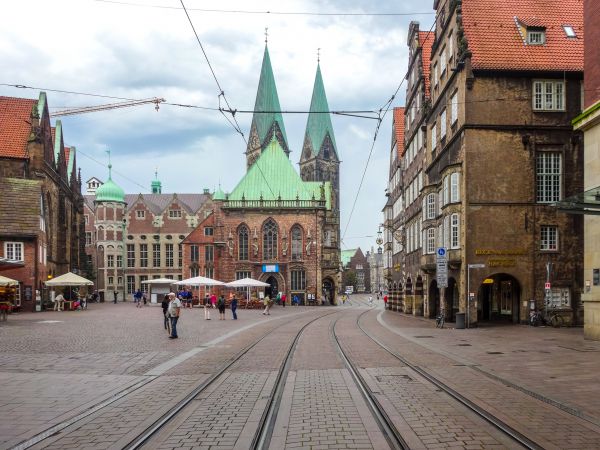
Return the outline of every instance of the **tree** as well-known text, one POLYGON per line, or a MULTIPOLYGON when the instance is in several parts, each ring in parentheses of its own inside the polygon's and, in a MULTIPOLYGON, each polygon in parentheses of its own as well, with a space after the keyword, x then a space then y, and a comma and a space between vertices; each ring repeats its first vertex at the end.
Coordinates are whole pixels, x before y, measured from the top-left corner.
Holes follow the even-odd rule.
POLYGON ((353 286, 355 293, 357 289, 357 281, 358 283, 356 271, 352 269, 347 269, 343 274, 343 286, 353 286))

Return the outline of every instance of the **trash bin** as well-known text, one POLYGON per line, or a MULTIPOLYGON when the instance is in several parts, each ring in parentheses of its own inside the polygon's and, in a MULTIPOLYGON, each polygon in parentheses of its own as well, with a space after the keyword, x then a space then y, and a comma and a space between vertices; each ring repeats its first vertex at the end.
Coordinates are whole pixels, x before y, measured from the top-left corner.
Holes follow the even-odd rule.
POLYGON ((456 317, 455 326, 456 329, 465 329, 465 313, 456 313, 456 317))

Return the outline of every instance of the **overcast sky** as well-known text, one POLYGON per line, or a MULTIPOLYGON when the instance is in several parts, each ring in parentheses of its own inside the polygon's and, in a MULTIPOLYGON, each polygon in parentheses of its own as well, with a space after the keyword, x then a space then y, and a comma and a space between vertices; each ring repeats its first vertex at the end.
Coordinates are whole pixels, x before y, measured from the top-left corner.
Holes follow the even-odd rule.
MULTIPOLYGON (((268 27, 270 55, 282 110, 305 110, 309 108, 316 67, 317 48, 321 47, 321 67, 330 110, 379 110, 392 95, 407 72, 406 36, 410 20, 420 21, 422 30, 428 30, 434 19, 431 0, 373 1, 363 0, 279 1, 183 0, 218 79, 233 109, 249 110, 253 109, 264 48, 264 28, 268 27), (321 15, 207 12, 198 9, 325 13, 321 15), (381 16, 331 15, 327 13, 412 13, 407 15, 381 16)), ((139 99, 160 96, 173 103, 218 107, 218 90, 179 0, 159 0, 115 2, 91 0, 20 0, 3 3, 0 36, 1 83, 139 99)), ((150 105, 63 117, 65 144, 76 146, 84 182, 92 176, 107 179, 107 149, 112 150, 113 178, 127 193, 148 192, 157 166, 164 193, 201 192, 203 188, 215 189, 220 182, 226 193, 233 189, 245 172, 245 143, 219 112, 162 105, 158 112, 150 105)), ((387 184, 392 119, 391 111, 384 119, 355 209, 348 226, 342 248, 360 247, 366 251, 372 246, 386 198, 383 194, 387 184)), ((332 116, 341 161, 341 227, 344 234, 373 139, 376 120, 332 116)), ((284 115, 291 159, 297 169, 307 118, 305 113, 284 115)), ((50 110, 110 103, 117 100, 47 91, 50 110)), ((0 95, 37 98, 39 91, 0 86, 0 95)), ((238 113, 239 124, 247 137, 252 116, 238 113)), ((404 105, 404 85, 393 105, 404 105)))

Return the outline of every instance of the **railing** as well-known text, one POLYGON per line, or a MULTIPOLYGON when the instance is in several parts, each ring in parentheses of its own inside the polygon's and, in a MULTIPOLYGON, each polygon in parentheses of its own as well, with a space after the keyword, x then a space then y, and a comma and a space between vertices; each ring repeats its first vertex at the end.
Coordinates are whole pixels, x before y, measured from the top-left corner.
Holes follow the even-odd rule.
POLYGON ((240 209, 261 209, 265 208, 280 209, 305 209, 326 208, 326 200, 301 200, 231 200, 223 202, 222 208, 227 209, 231 209, 235 208, 240 209))

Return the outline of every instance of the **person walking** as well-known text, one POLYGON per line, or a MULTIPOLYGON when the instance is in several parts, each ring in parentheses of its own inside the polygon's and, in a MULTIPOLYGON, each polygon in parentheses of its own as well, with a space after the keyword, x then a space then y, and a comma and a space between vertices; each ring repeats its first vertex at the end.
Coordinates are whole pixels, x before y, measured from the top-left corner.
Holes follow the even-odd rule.
POLYGON ((169 298, 168 294, 166 294, 163 299, 161 303, 162 311, 163 311, 164 323, 164 327, 167 331, 170 336, 171 333, 170 326, 170 322, 168 313, 169 303, 169 298))
POLYGON ((264 312, 263 310, 263 315, 270 315, 270 312, 269 312, 271 304, 271 300, 269 295, 266 295, 264 299, 263 303, 265 307, 264 312))
POLYGON ((64 302, 65 300, 63 295, 61 294, 63 293, 60 293, 55 297, 54 302, 54 311, 63 311, 64 309, 64 302))
POLYGON ((220 294, 217 304, 219 311, 219 316, 220 314, 219 320, 225 320, 225 309, 226 305, 224 296, 220 294))
POLYGON ((369 307, 370 306, 374 305, 373 304, 373 299, 372 295, 369 295, 368 300, 369 307))
POLYGON ((141 301, 142 297, 142 293, 140 289, 138 289, 134 294, 134 303, 137 305, 135 306, 139 308, 142 306, 141 301))
POLYGON ((388 296, 386 294, 383 298, 384 304, 384 309, 387 309, 388 296))
POLYGON ((284 293, 282 293, 281 298, 281 303, 284 308, 286 305, 286 294, 284 293))
POLYGON ((169 295, 169 299, 168 314, 170 319, 171 325, 171 335, 168 337, 171 339, 178 339, 177 328, 177 323, 179 318, 181 307, 181 302, 172 291, 169 295))
POLYGON ((237 314, 236 312, 238 304, 238 301, 234 293, 231 299, 231 303, 230 304, 233 317, 233 320, 237 320, 237 314))
POLYGON ((211 306, 210 297, 208 293, 206 293, 204 300, 204 314, 205 320, 210 320, 210 310, 211 306))
POLYGON ((117 298, 118 294, 116 290, 114 291, 113 292, 113 296, 114 298, 113 303, 116 304, 117 304, 117 298))

